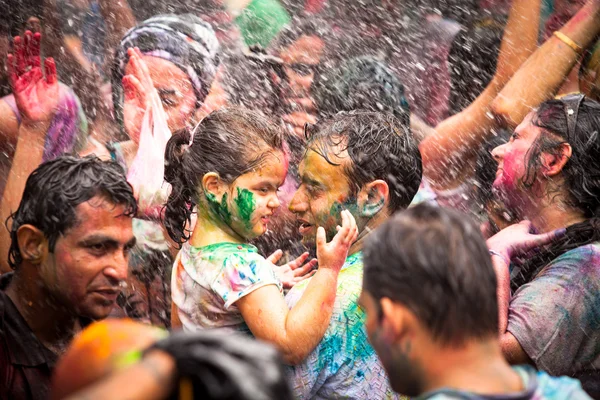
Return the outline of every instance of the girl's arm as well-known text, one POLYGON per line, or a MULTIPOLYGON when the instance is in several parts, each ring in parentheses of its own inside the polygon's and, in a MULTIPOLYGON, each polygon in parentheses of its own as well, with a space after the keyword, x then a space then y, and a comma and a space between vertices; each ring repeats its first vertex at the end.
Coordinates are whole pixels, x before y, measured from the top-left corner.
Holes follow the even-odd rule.
POLYGON ((345 261, 348 250, 357 237, 356 223, 349 212, 343 210, 342 215, 343 223, 342 227, 330 243, 326 243, 325 232, 323 228, 318 228, 317 239, 317 257, 319 261, 319 269, 312 278, 300 300, 290 311, 278 289, 273 285, 268 285, 256 290, 237 301, 237 305, 246 323, 256 338, 272 343, 279 349, 285 362, 292 365, 302 362, 318 344, 321 340, 328 326, 333 310, 336 295, 338 274, 345 261))
MULTIPOLYGON (((557 37, 552 36, 525 62, 523 66, 500 93, 492 106, 493 112, 510 126, 514 127, 520 123, 531 109, 546 100, 550 99, 561 86, 565 78, 580 58, 580 54, 557 37)), ((589 0, 583 8, 559 31, 584 49, 590 46, 600 32, 600 0, 589 0)))
POLYGON ((424 139, 420 146, 423 162, 424 174, 435 189, 446 189, 454 187, 464 181, 464 176, 468 173, 466 167, 475 160, 480 144, 486 139, 495 123, 490 114, 490 105, 500 91, 515 72, 536 48, 538 32, 540 8, 540 0, 513 0, 512 5, 499 52, 496 72, 490 83, 471 105, 461 112, 441 122, 435 129, 435 133, 424 139))

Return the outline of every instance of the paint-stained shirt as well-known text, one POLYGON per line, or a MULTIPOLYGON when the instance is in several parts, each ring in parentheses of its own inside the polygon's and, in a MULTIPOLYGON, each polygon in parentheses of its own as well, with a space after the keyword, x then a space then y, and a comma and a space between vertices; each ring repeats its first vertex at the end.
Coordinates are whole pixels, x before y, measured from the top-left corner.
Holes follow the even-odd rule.
MULTIPOLYGON (((337 292, 330 324, 321 342, 302 364, 288 368, 287 373, 289 382, 297 399, 368 399, 373 400, 382 399, 399 398, 391 389, 384 369, 368 340, 365 328, 366 316, 364 310, 359 307, 358 300, 361 291, 363 268, 362 253, 359 252, 349 256, 339 274, 337 292)), ((292 308, 302 296, 311 279, 307 279, 295 285, 286 296, 287 305, 292 308)))
POLYGON ((178 316, 185 331, 212 328, 225 328, 234 331, 250 332, 241 314, 235 303, 241 298, 258 289, 267 285, 276 285, 282 292, 282 285, 275 275, 271 263, 259 254, 256 247, 248 244, 220 243, 198 248, 186 243, 179 252, 172 271, 172 299, 178 310, 178 316))
POLYGON ((582 389, 579 381, 566 377, 552 377, 544 372, 538 372, 530 366, 518 366, 512 368, 518 373, 522 380, 525 388, 522 392, 506 394, 504 395, 500 394, 487 396, 468 392, 464 392, 451 389, 442 389, 427 393, 414 400, 522 400, 586 400, 591 399, 582 389))
POLYGON ((600 375, 597 371, 600 367, 600 244, 590 244, 566 252, 541 269, 534 279, 520 287, 513 295, 509 308, 508 331, 514 335, 523 349, 539 369, 555 376, 566 375, 581 379, 584 389, 595 392, 600 384, 600 375))

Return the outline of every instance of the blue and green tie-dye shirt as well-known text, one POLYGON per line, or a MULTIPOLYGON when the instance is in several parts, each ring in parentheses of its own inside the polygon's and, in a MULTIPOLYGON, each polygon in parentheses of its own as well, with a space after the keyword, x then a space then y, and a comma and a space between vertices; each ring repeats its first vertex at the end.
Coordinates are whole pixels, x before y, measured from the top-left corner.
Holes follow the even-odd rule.
MULTIPOLYGON (((288 380, 297 399, 332 399, 336 398, 367 399, 375 400, 382 399, 399 398, 391 389, 384 369, 368 340, 365 328, 366 314, 358 305, 358 300, 361 290, 363 269, 362 252, 349 255, 339 275, 336 299, 330 324, 321 342, 302 364, 288 368, 288 380)), ((286 296, 287 305, 292 308, 301 298, 309 283, 310 279, 295 285, 286 296)))
POLYGON ((482 395, 450 389, 442 389, 430 392, 418 397, 414 400, 520 400, 586 400, 591 399, 582 389, 579 381, 566 377, 552 377, 544 372, 538 372, 530 366, 517 366, 512 368, 519 374, 523 381, 525 389, 521 392, 501 395, 482 395))

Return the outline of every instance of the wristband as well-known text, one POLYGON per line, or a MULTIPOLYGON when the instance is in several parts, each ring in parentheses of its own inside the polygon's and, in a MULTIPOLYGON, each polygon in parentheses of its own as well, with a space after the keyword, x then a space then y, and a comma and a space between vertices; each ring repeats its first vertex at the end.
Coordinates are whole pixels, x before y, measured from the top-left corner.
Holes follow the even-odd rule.
POLYGON ((560 31, 556 31, 552 34, 556 37, 571 48, 578 54, 580 54, 583 50, 583 48, 576 43, 570 38, 561 32, 560 31))
POLYGON ((490 255, 494 256, 498 256, 499 257, 504 261, 506 265, 510 265, 510 260, 508 260, 505 256, 498 252, 494 250, 489 250, 490 255))

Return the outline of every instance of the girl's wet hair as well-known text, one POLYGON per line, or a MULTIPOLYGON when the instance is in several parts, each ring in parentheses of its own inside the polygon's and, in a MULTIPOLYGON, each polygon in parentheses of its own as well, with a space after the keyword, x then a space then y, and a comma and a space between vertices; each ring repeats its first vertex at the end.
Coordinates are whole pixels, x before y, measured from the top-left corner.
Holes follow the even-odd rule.
POLYGON ((165 155, 165 180, 171 184, 172 188, 165 210, 165 226, 170 237, 179 245, 189 239, 191 232, 185 228, 191 220, 191 215, 195 206, 199 204, 202 178, 207 173, 216 172, 224 182, 230 183, 242 175, 260 166, 271 150, 284 151, 282 131, 261 114, 240 108, 228 108, 213 112, 208 116, 191 132, 185 130, 175 133, 167 144, 165 155), (190 135, 194 138, 190 146, 190 135))
POLYGON ((11 242, 8 261, 11 268, 16 269, 23 261, 17 239, 17 233, 20 227, 26 224, 32 225, 42 231, 49 244, 49 251, 53 252, 58 238, 80 222, 77 217, 76 207, 97 196, 101 197, 116 206, 124 206, 123 214, 132 217, 137 213, 137 204, 131 187, 127 181, 122 167, 114 161, 103 161, 91 155, 83 158, 68 156, 62 156, 42 164, 31 174, 27 180, 21 201, 16 212, 9 217, 6 224, 11 236, 11 242), (13 224, 8 228, 10 220, 13 224))
POLYGON ((541 268, 566 251, 600 240, 600 103, 584 97, 577 110, 568 111, 567 103, 562 100, 552 100, 542 103, 532 120, 532 124, 542 128, 542 132, 529 151, 530 155, 524 180, 524 185, 531 185, 536 178, 541 166, 540 156, 543 152, 547 153, 558 152, 560 144, 567 143, 572 147, 572 154, 562 170, 563 187, 553 189, 565 193, 567 205, 582 211, 587 219, 583 222, 568 227, 566 235, 559 240, 545 247, 534 256, 523 262, 521 273, 512 283, 514 289, 531 280, 541 268), (571 125, 574 129, 569 129, 569 118, 576 118, 571 125))

